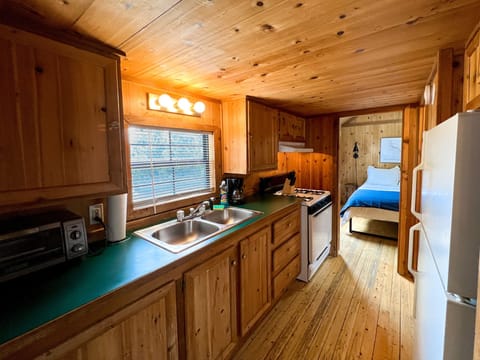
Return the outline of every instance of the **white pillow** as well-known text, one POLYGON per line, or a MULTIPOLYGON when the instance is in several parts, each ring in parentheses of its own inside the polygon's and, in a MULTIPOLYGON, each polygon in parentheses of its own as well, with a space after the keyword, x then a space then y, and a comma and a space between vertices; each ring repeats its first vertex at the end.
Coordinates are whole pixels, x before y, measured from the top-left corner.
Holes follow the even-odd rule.
POLYGON ((368 166, 367 173, 367 179, 366 183, 370 185, 394 186, 398 186, 400 181, 400 169, 398 166, 392 167, 394 168, 386 169, 376 168, 372 166, 368 166))

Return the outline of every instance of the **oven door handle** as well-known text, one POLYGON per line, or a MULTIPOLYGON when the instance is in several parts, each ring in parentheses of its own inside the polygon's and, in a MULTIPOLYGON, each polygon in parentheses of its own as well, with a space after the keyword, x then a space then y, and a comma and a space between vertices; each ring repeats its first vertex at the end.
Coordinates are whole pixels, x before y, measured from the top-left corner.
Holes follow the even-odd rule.
POLYGON ((314 217, 317 217, 318 215, 329 207, 332 206, 332 203, 329 203, 323 207, 313 214, 310 216, 314 217))
POLYGON ((61 227, 61 226, 60 222, 55 222, 50 224, 49 224, 31 228, 29 229, 20 230, 15 232, 9 233, 2 235, 0 235, 0 241, 15 239, 15 238, 20 237, 36 234, 42 231, 53 229, 61 227))
POLYGON ((9 261, 11 260, 15 260, 23 257, 32 255, 38 253, 42 252, 47 248, 45 247, 42 247, 38 248, 30 250, 15 254, 15 255, 8 256, 0 259, 2 263, 3 262, 9 261))

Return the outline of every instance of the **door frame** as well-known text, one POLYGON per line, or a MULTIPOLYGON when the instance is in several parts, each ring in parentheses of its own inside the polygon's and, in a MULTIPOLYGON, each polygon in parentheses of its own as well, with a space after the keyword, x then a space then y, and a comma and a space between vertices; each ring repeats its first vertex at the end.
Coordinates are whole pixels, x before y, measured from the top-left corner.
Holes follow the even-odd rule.
MULTIPOLYGON (((403 111, 402 128, 402 144, 401 169, 400 200, 399 228, 398 241, 398 253, 397 272, 401 275, 411 280, 414 279, 408 270, 408 245, 409 228, 417 222, 410 211, 412 183, 411 179, 413 168, 417 165, 420 154, 421 142, 421 135, 424 129, 421 125, 419 108, 418 104, 403 104, 393 106, 365 109, 354 111, 335 113, 335 121, 339 122, 340 117, 354 116, 393 111, 403 111)), ((340 219, 337 215, 335 218, 336 223, 334 227, 337 232, 337 242, 336 247, 338 252, 340 245, 340 219)), ((336 193, 340 195, 340 187, 339 178, 337 178, 336 189, 336 193)), ((413 264, 418 255, 414 245, 413 264)), ((340 127, 338 124, 337 143, 339 145, 340 127)), ((340 165, 340 160, 337 155, 337 169, 340 165)), ((339 207, 340 201, 338 196, 336 200, 339 207)))

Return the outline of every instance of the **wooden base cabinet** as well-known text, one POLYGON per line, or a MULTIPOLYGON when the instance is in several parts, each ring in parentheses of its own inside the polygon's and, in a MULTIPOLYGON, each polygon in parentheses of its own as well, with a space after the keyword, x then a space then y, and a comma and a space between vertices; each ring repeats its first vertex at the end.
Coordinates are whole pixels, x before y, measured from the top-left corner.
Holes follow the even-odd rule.
POLYGON ((240 242, 240 303, 241 335, 245 335, 268 309, 271 305, 270 286, 270 258, 269 245, 271 237, 271 232, 270 227, 266 227, 258 231, 240 242))
POLYGON ((273 223, 272 250, 272 274, 273 298, 278 299, 285 291, 290 283, 295 280, 300 272, 300 257, 301 245, 300 222, 301 213, 297 210, 288 214, 281 219, 273 223))
POLYGON ((110 360, 127 359, 164 359, 171 360, 178 359, 178 342, 175 285, 173 282, 142 298, 77 335, 66 342, 38 357, 46 359, 110 360))
POLYGON ((294 204, 287 209, 244 228, 204 250, 180 260, 169 269, 161 269, 98 299, 38 328, 0 345, 0 359, 74 359, 80 360, 153 359, 226 359, 232 357, 236 348, 240 346, 240 336, 245 337, 266 313, 271 309, 273 284, 275 296, 279 295, 298 273, 299 226, 298 221, 300 204, 294 204), (272 283, 272 274, 276 277, 272 283), (277 242, 271 240, 276 236, 277 242))
POLYGON ((232 247, 184 274, 185 287, 184 291, 185 297, 185 321, 186 343, 186 359, 222 359, 228 357, 238 340, 237 329, 236 293, 237 281, 237 253, 236 248, 232 247))

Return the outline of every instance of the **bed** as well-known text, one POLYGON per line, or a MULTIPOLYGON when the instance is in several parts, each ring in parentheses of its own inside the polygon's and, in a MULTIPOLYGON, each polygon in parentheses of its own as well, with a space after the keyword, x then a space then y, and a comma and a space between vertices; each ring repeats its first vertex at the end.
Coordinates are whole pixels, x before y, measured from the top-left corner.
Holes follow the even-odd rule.
MULTIPOLYGON (((398 166, 388 169, 381 169, 369 166, 367 170, 367 179, 348 199, 340 211, 342 225, 349 221, 349 232, 360 232, 353 230, 352 219, 356 217, 391 222, 399 223, 399 204, 400 194, 399 190, 400 186, 400 170, 398 166)), ((369 235, 378 235, 373 233, 369 235)))

